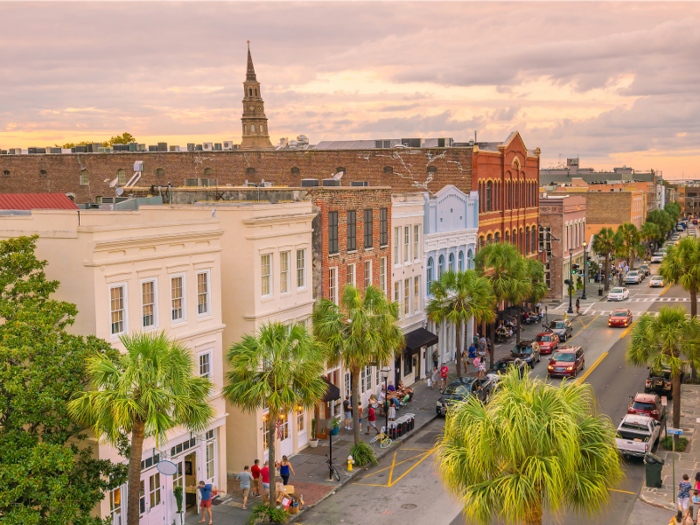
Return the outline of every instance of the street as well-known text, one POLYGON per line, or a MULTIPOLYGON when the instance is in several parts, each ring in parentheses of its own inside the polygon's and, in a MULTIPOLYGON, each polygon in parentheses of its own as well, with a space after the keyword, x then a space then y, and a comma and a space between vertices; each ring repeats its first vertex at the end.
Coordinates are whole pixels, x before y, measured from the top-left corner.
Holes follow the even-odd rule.
MULTIPOLYGON (((389 525, 411 523, 430 525, 465 523, 459 503, 447 494, 438 476, 435 462, 434 443, 444 425, 444 419, 437 419, 392 454, 384 458, 377 467, 368 469, 365 475, 306 513, 297 521, 311 525, 335 524, 368 525, 380 522, 389 525)), ((630 298, 620 302, 599 301, 596 285, 589 288, 588 299, 580 302, 582 315, 569 315, 575 325, 573 335, 566 344, 583 346, 586 357, 586 368, 577 380, 588 382, 594 390, 599 410, 617 423, 625 413, 632 395, 643 390, 648 369, 628 367, 625 363, 624 356, 631 328, 609 328, 607 324, 608 315, 616 308, 629 308, 636 320, 645 312, 658 312, 662 306, 679 305, 688 307, 688 294, 679 287, 649 288, 649 277, 639 285, 630 285, 630 298)), ((645 470, 642 461, 630 461, 623 466, 627 477, 620 486, 611 490, 611 504, 604 514, 590 518, 575 516, 545 516, 544 523, 551 524, 563 521, 574 524, 601 523, 626 525, 644 480, 645 470)), ((563 317, 569 303, 549 306, 549 321, 563 317)), ((534 378, 547 379, 546 357, 530 372, 534 378)), ((496 346, 495 358, 503 357, 514 346, 513 342, 496 346)), ((533 338, 539 330, 537 326, 527 326, 522 339, 533 338)), ((659 268, 656 263, 650 267, 653 276, 659 268)), ((552 379, 556 384, 562 380, 552 379)))

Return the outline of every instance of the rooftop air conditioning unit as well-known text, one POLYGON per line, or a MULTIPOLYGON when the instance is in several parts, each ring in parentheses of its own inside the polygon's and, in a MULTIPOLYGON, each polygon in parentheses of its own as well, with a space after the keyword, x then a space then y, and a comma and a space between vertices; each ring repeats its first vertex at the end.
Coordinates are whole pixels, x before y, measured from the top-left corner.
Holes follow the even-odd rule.
POLYGON ((315 179, 307 178, 301 180, 301 187, 318 187, 319 185, 319 180, 315 179))
POLYGON ((151 152, 158 152, 158 146, 156 145, 149 145, 148 147, 148 151, 151 152))
POLYGON ((224 141, 223 144, 223 150, 233 150, 233 142, 231 141, 224 141))
POLYGON ((322 183, 323 187, 329 187, 340 186, 340 180, 332 179, 324 179, 322 183))
POLYGON ((206 151, 213 151, 213 144, 211 143, 203 143, 203 150, 206 151))
POLYGON ((352 181, 350 184, 350 186, 355 187, 367 187, 369 186, 369 182, 365 181, 352 181))
POLYGON ((222 151, 222 144, 220 143, 215 143, 214 146, 214 151, 222 151))
POLYGON ((162 143, 158 143, 158 151, 163 152, 167 152, 168 148, 168 147, 167 143, 161 142, 162 143))
POLYGON ((273 183, 271 182, 261 182, 260 187, 272 187, 273 185, 273 183))

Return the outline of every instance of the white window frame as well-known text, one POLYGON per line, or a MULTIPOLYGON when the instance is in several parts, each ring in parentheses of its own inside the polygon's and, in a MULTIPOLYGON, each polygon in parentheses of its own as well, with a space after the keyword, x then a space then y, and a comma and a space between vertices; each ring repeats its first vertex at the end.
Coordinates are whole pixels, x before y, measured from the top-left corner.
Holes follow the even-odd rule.
POLYGON ((366 381, 366 369, 367 368, 363 367, 360 372, 360 392, 363 393, 367 390, 366 381))
POLYGON ((399 317, 400 319, 403 315, 403 309, 401 306, 401 280, 398 280, 394 282, 394 297, 393 302, 398 303, 399 307, 399 317))
POLYGON ((196 272, 197 300, 197 317, 207 317, 212 315, 213 308, 211 302, 212 298, 211 287, 211 272, 211 269, 201 270, 196 272), (199 311, 199 275, 203 275, 202 274, 206 275, 206 285, 207 289, 205 294, 206 296, 206 302, 207 310, 201 314, 199 311))
POLYGON ((109 292, 108 296, 110 319, 110 333, 111 339, 117 339, 120 335, 129 333, 128 296, 128 283, 124 282, 116 283, 109 285, 109 292), (122 287, 123 291, 122 301, 123 305, 122 313, 122 331, 116 333, 112 333, 112 314, 113 312, 111 302, 111 290, 122 287))
POLYGON ((281 251, 279 255, 280 255, 280 294, 286 294, 291 293, 290 271, 291 257, 291 251, 281 251), (284 259, 286 259, 286 270, 284 263, 284 259))
POLYGON ((209 349, 198 353, 197 366, 198 367, 197 372, 198 376, 203 377, 207 377, 213 381, 213 350, 209 349), (203 374, 201 369, 202 365, 201 360, 202 356, 207 356, 208 358, 209 371, 207 375, 203 374))
POLYGON ((186 289, 186 282, 187 284, 186 274, 182 273, 180 274, 176 274, 170 275, 170 315, 171 325, 175 325, 187 322, 187 317, 186 298, 187 294, 186 289), (181 294, 181 307, 182 317, 178 319, 172 319, 174 309, 173 307, 173 303, 176 298, 173 295, 173 280, 178 278, 182 279, 181 294))
POLYGON ((142 329, 147 331, 157 329, 159 325, 158 298, 158 278, 152 278, 150 279, 144 279, 140 281, 141 303, 141 325, 142 329), (153 283, 153 324, 148 326, 143 325, 144 310, 145 304, 143 301, 143 285, 149 283, 153 283))
POLYGON ((404 315, 409 316, 411 312, 410 306, 411 300, 411 277, 404 279, 404 315))
POLYGON ((387 257, 381 257, 379 263, 380 267, 379 271, 380 271, 379 277, 380 281, 380 289, 386 296, 387 292, 386 275, 387 267, 387 257))
POLYGON ((271 297, 273 294, 273 253, 262 253, 260 257, 261 282, 260 280, 261 287, 260 289, 261 293, 261 297, 271 297), (269 257, 269 272, 266 274, 263 273, 263 261, 265 257, 269 257), (267 276, 268 282, 268 292, 265 294, 263 282, 267 276))
POLYGON ((414 313, 421 311, 420 298, 421 283, 421 279, 420 275, 414 277, 414 313))
POLYGON ((123 496, 127 489, 122 485, 110 491, 109 495, 110 513, 110 520, 113 525, 121 525, 126 521, 121 518, 127 518, 123 504, 124 500, 123 496), (117 491, 119 494, 119 504, 115 503, 115 497, 117 491))
POLYGON ((338 306, 338 267, 329 268, 329 300, 338 306))
POLYGON ((402 227, 398 226, 394 228, 394 265, 401 265, 400 248, 400 244, 401 228, 402 227))
POLYGON ((403 262, 408 263, 410 259, 410 250, 411 226, 404 226, 404 257, 403 262))
POLYGON ((364 261, 364 279, 365 289, 372 284, 373 262, 371 259, 364 261))
POLYGON ((416 224, 414 227, 413 255, 414 262, 420 259, 420 224, 416 224))
POLYGON ((298 290, 306 288, 306 257, 305 255, 306 249, 296 249, 296 258, 297 288, 298 290), (301 253, 301 266, 299 256, 301 253))
POLYGON ((347 265, 347 271, 346 278, 347 280, 346 285, 351 285, 356 287, 357 286, 356 277, 356 265, 355 263, 351 263, 347 265), (348 278, 352 276, 352 279, 348 278))

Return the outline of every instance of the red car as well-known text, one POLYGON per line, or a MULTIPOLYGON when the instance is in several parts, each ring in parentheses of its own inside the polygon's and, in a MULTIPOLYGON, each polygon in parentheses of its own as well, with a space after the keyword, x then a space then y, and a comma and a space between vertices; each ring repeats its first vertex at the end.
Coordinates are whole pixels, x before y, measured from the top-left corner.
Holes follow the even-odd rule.
POLYGON ((563 347, 556 350, 550 359, 548 367, 548 372, 550 377, 576 377, 579 371, 583 370, 585 366, 585 359, 583 349, 579 346, 573 347, 563 347))
POLYGON ((535 340, 539 343, 541 354, 549 354, 558 348, 559 341, 559 337, 555 334, 550 332, 551 333, 541 333, 537 335, 535 340))
POLYGON ((661 403, 659 396, 655 394, 649 394, 637 393, 634 397, 627 411, 628 414, 641 415, 649 417, 657 421, 662 421, 666 414, 665 408, 661 403))
POLYGON ((615 309, 610 315, 608 321, 608 327, 627 327, 632 324, 633 320, 632 315, 630 310, 626 309, 615 309))

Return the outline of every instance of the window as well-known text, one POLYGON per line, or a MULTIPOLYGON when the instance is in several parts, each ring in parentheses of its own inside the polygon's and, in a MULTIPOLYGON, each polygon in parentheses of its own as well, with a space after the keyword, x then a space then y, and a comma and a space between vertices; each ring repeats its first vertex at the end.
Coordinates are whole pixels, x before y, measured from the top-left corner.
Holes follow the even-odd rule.
POLYGON ((427 288, 426 293, 429 294, 430 292, 430 287, 434 278, 434 262, 432 257, 429 257, 427 263, 427 288))
POLYGON ((404 229, 404 261, 405 263, 409 261, 410 257, 410 230, 411 232, 410 226, 405 226, 404 229))
POLYGON ((454 253, 450 253, 448 257, 448 267, 449 271, 453 272, 455 269, 455 260, 454 253))
POLYGON ((295 175, 299 175, 300 173, 300 169, 297 167, 292 167, 291 170, 291 174, 295 175))
POLYGON ((366 391, 367 390, 366 381, 367 377, 366 373, 366 369, 367 368, 363 367, 360 372, 360 391, 361 393, 366 391))
POLYGON ((122 185, 126 184, 126 174, 124 169, 119 169, 117 172, 117 181, 118 185, 122 186, 122 185))
POLYGON ((408 315, 410 311, 410 307, 411 293, 410 294, 411 285, 410 287, 411 279, 409 278, 404 280, 404 315, 408 315))
POLYGON ((371 390, 372 386, 372 367, 368 365, 365 369, 367 386, 367 390, 371 390))
POLYGON ((162 168, 157 168, 156 173, 157 176, 161 177, 165 175, 165 170, 162 168))
POLYGON ((89 175, 87 170, 82 170, 80 173, 80 185, 83 186, 89 185, 89 175))
POLYGON ((330 301, 337 305, 338 304, 337 297, 337 268, 330 268, 329 271, 329 297, 328 297, 330 301))
POLYGON ((387 293, 386 278, 386 257, 382 257, 380 260, 380 275, 379 275, 381 291, 385 294, 387 293))
POLYGON ((413 259, 416 260, 420 259, 420 243, 419 245, 420 237, 420 224, 416 224, 414 227, 414 235, 413 244, 414 242, 413 251, 413 259))
POLYGON ((420 311, 420 276, 414 276, 414 301, 413 308, 414 312, 420 311))
POLYGON ((364 249, 373 248, 373 210, 367 208, 364 212, 364 249))
POLYGON ((272 295, 272 282, 271 278, 272 268, 272 254, 266 254, 261 256, 261 294, 263 297, 272 295))
POLYGON ((441 254, 438 259, 438 277, 437 275, 438 280, 441 278, 444 272, 445 263, 443 254, 442 256, 441 254))
POLYGON ((346 372, 345 375, 345 379, 344 383, 345 389, 345 398, 348 399, 351 395, 351 377, 350 372, 346 372))
POLYGON ((383 169, 383 172, 386 174, 392 174, 393 172, 393 167, 389 166, 385 166, 383 169))
POLYGON ((199 315, 206 315, 211 313, 211 307, 210 288, 209 284, 210 278, 210 274, 209 270, 197 273, 198 312, 199 315))
POLYGON ((331 211, 328 216, 329 224, 329 254, 333 254, 338 253, 338 211, 331 211))
POLYGON ((9 170, 3 170, 3 176, 10 176, 10 174, 11 174, 9 170))
POLYGON ((185 291, 184 284, 184 276, 175 276, 171 278, 171 321, 181 321, 185 320, 185 306, 184 295, 185 291))
POLYGON ((364 283, 365 289, 372 284, 372 261, 370 260, 366 260, 364 264, 364 283))
POLYGON ((120 487, 110 491, 110 516, 112 525, 122 525, 122 512, 121 487, 120 487))
POLYGON ((47 175, 47 171, 42 169, 42 170, 39 171, 39 176, 44 177, 48 176, 47 175))
POLYGON ((354 264, 350 264, 348 265, 347 266, 347 280, 346 284, 349 285, 355 286, 356 284, 355 275, 356 277, 356 265, 354 264))
MULTIPOLYGON (((401 281, 395 281, 394 286, 394 302, 398 303, 400 305, 401 301, 400 292, 401 281)), ((401 312, 401 308, 399 306, 399 317, 401 312)))
POLYGON ((211 351, 206 351, 208 352, 203 352, 199 354, 199 375, 202 377, 212 378, 211 361, 211 351))
POLYGON ((460 249, 458 256, 458 269, 460 272, 464 271, 464 252, 461 250, 460 249))
POLYGON ((347 210, 347 250, 352 251, 356 250, 356 214, 355 210, 347 210))
POLYGON ((296 251, 297 269, 297 289, 304 289, 306 286, 305 261, 305 250, 301 249, 296 251))
POLYGON ((401 227, 395 227, 394 238, 394 263, 395 265, 400 263, 400 243, 401 227))
POLYGON ((142 328, 148 328, 154 327, 157 325, 156 312, 156 282, 154 280, 142 282, 142 328))
POLYGON ((161 493, 160 474, 161 473, 157 472, 149 477, 149 483, 150 509, 153 509, 161 503, 161 493))
POLYGON ((251 132, 253 132, 253 134, 256 130, 255 124, 251 124, 251 132))
POLYGON ((126 307, 126 284, 119 284, 110 287, 110 303, 111 325, 111 335, 118 335, 127 332, 126 307))
POLYGON ((215 473, 215 442, 207 442, 206 447, 206 474, 207 480, 213 480, 215 473))
POLYGON ((280 293, 288 293, 290 290, 290 278, 289 274, 290 256, 289 250, 284 252, 280 252, 280 293))
POLYGON ((486 211, 492 211, 492 183, 493 182, 489 181, 486 184, 486 211))
POLYGON ((297 429, 298 433, 302 433, 305 432, 305 412, 306 411, 302 410, 301 411, 297 411, 297 429))
POLYGON ((140 515, 141 515, 145 514, 146 510, 146 503, 145 484, 145 480, 141 480, 140 482, 139 497, 139 511, 140 515))
POLYGON ((380 208, 380 246, 388 246, 388 212, 387 208, 380 208))

